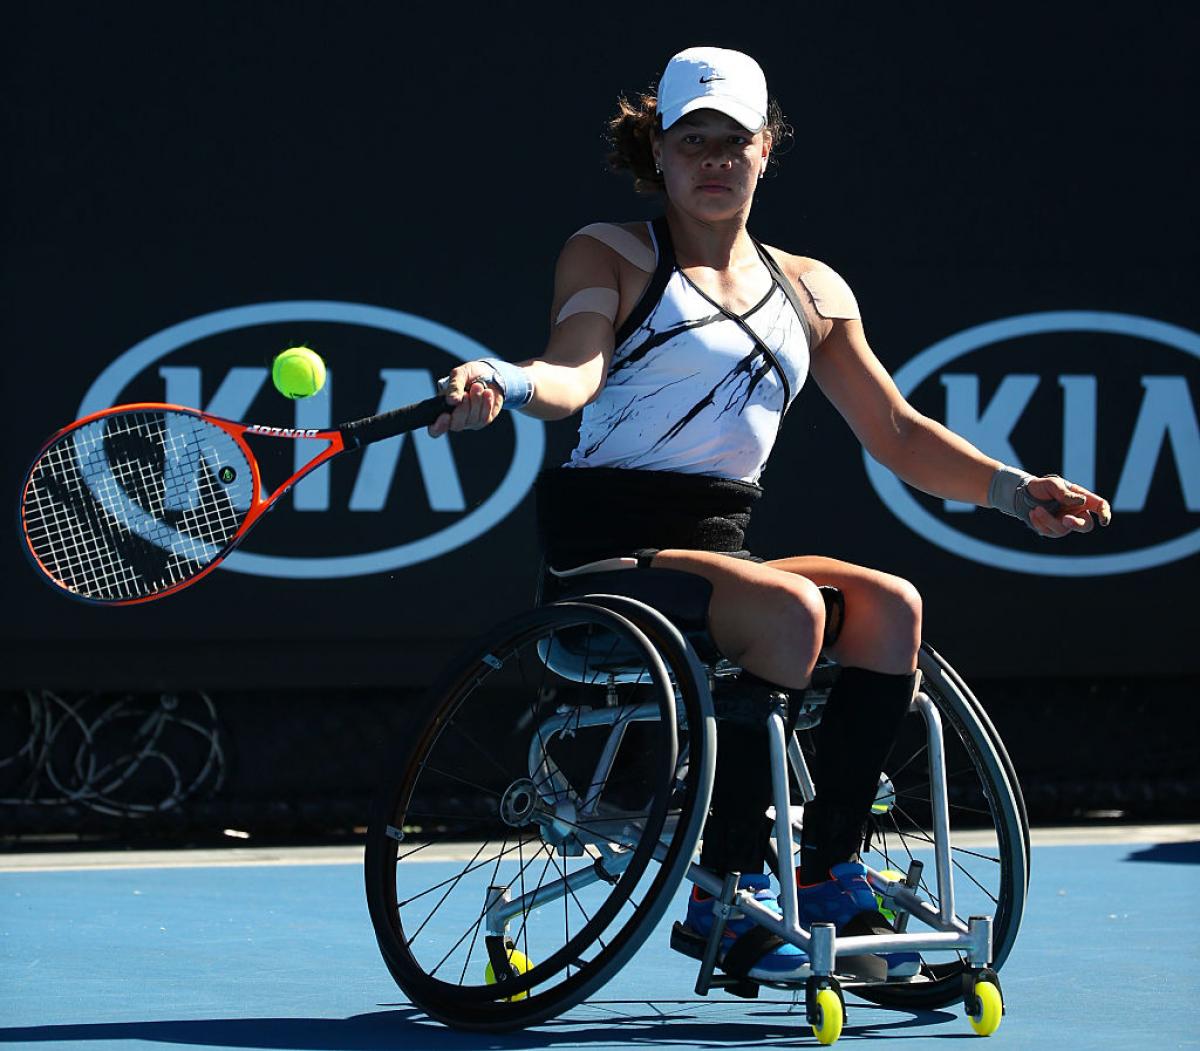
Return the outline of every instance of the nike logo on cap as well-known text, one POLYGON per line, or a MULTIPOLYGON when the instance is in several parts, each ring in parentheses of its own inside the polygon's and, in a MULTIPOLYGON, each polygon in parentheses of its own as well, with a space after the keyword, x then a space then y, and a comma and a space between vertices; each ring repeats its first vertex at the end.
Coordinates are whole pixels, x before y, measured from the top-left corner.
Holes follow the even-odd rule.
POLYGON ((718 75, 711 75, 713 76, 699 78, 699 82, 702 84, 706 84, 718 80, 723 80, 727 79, 718 75))

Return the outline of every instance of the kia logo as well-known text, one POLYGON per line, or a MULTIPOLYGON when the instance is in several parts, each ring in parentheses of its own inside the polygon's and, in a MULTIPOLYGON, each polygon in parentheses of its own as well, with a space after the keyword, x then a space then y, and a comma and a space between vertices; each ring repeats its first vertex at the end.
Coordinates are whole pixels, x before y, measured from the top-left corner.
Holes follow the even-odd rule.
MULTIPOLYGON (((1130 314, 1083 311, 1064 311, 1018 315, 973 327, 928 347, 894 373, 895 384, 906 397, 935 375, 944 391, 944 422, 991 456, 1035 472, 1041 468, 1022 464, 1013 442, 1035 391, 1056 396, 1056 426, 1062 430, 1061 474, 1109 497, 1117 516, 1112 530, 1100 536, 1106 543, 1118 535, 1124 514, 1135 516, 1144 509, 1156 469, 1161 461, 1171 468, 1172 499, 1181 498, 1184 512, 1200 512, 1200 427, 1182 361, 1164 373, 1146 363, 1151 354, 1146 341, 1200 359, 1200 334, 1162 321, 1130 314), (988 397, 981 396, 980 376, 968 367, 951 372, 945 367, 969 354, 1003 342, 1017 354, 1021 337, 1071 333, 1101 334, 1108 339, 1107 356, 1096 355, 1093 362, 1136 370, 1119 393, 1126 398, 1139 397, 1135 419, 1114 426, 1106 417, 1105 438, 1118 434, 1125 444, 1115 476, 1095 480, 1097 439, 1101 428, 1100 405, 1112 406, 1113 396, 1102 402, 1097 393, 1106 376, 1069 369, 1056 370, 1052 355, 1027 374, 1010 367, 988 397), (1126 343, 1112 344, 1113 336, 1133 337, 1126 343)), ((1055 576, 1097 576, 1142 570, 1179 560, 1200 551, 1200 527, 1123 552, 1087 553, 1089 538, 1069 538, 1050 551, 1018 549, 1030 546, 1021 535, 1011 548, 973 536, 950 523, 969 521, 973 506, 946 502, 941 516, 922 504, 892 473, 863 453, 868 478, 883 502, 903 523, 930 542, 958 556, 1008 571, 1055 576)), ((1185 362, 1195 375, 1195 362, 1185 362)))
MULTIPOLYGON (((413 314, 365 304, 321 300, 273 302, 232 308, 192 318, 156 333, 122 353, 95 379, 79 406, 80 417, 121 402, 131 384, 148 393, 145 399, 186 405, 243 422, 257 396, 270 397, 273 411, 295 414, 291 426, 298 431, 329 428, 340 422, 434 396, 436 379, 460 362, 494 355, 490 349, 452 328, 413 314), (339 349, 381 338, 379 333, 389 334, 384 366, 366 376, 347 377, 359 389, 369 380, 378 392, 378 405, 353 404, 334 419, 331 402, 339 385, 331 367, 325 390, 313 398, 286 404, 271 391, 266 365, 234 364, 227 347, 223 364, 205 365, 172 363, 171 355, 216 361, 221 342, 242 344, 240 330, 266 326, 299 333, 316 324, 339 326, 331 337, 339 349)), ((352 512, 352 537, 309 529, 344 544, 360 542, 370 522, 381 537, 397 531, 418 505, 436 524, 423 535, 405 538, 404 542, 336 555, 270 554, 239 549, 221 567, 253 575, 290 578, 340 578, 385 572, 437 558, 485 534, 521 504, 541 467, 545 442, 542 422, 520 413, 504 413, 511 430, 512 455, 490 492, 475 494, 480 474, 474 463, 457 463, 450 440, 430 438, 423 430, 368 447, 362 456, 345 460, 353 476, 342 493, 330 482, 331 469, 322 469, 300 482, 290 494, 290 509, 318 522, 326 511, 352 512), (407 470, 423 489, 424 500, 395 484, 403 450, 410 441, 414 452, 407 470)), ((290 540, 278 526, 250 538, 288 547, 290 540)), ((489 438, 489 453, 510 439, 503 424, 489 438)), ((295 453, 302 463, 313 454, 307 446, 295 453)))

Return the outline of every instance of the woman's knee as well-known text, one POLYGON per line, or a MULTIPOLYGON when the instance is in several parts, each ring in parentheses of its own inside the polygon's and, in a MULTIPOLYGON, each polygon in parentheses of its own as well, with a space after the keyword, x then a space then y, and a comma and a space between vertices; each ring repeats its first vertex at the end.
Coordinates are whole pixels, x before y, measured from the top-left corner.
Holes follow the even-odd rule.
POLYGON ((905 579, 885 574, 873 574, 869 582, 859 581, 845 589, 845 626, 831 653, 839 661, 847 665, 889 673, 903 674, 915 667, 922 636, 922 599, 916 588, 905 579))
POLYGON ((788 686, 804 686, 819 654, 824 628, 824 603, 817 588, 804 580, 760 581, 750 587, 716 588, 710 610, 710 630, 726 656, 764 677, 788 686))
POLYGON ((824 634, 826 609, 823 597, 816 585, 804 578, 795 578, 778 582, 764 588, 755 596, 754 609, 756 642, 787 650, 795 655, 796 661, 810 670, 819 655, 824 634))
POLYGON ((888 575, 884 581, 882 600, 886 607, 887 620, 894 624, 899 635, 910 636, 918 647, 922 633, 923 601, 920 592, 910 581, 902 578, 888 575))
POLYGON ((881 654, 904 663, 915 658, 921 644, 923 609, 922 596, 916 587, 906 579, 884 574, 871 598, 874 609, 871 619, 881 654))

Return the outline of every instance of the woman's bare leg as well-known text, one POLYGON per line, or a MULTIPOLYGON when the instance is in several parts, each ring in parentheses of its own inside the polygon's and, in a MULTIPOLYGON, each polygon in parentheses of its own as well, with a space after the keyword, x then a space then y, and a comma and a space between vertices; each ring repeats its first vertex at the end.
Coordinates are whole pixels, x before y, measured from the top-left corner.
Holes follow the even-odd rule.
POLYGON ((671 549, 658 552, 652 566, 697 574, 713 583, 713 594, 709 609, 709 632, 725 657, 761 678, 788 688, 805 688, 820 651, 824 630, 825 603, 815 583, 790 570, 707 552, 671 549))
POLYGON ((818 585, 834 586, 840 589, 845 601, 845 616, 838 642, 827 651, 840 664, 888 674, 906 674, 915 671, 922 630, 922 604, 920 594, 908 581, 889 574, 822 556, 796 556, 769 562, 765 566, 792 574, 818 585))

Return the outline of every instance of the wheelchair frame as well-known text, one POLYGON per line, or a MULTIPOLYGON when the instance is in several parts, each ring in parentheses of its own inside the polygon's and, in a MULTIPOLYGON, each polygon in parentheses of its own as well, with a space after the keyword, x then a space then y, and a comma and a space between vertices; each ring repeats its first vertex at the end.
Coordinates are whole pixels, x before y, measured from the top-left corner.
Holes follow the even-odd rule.
MULTIPOLYGON (((387 803, 373 818, 367 852, 368 897, 382 952, 397 980, 418 1004, 450 1025, 488 1029, 516 1028, 558 1013, 588 995, 565 994, 542 1013, 504 1008, 522 1001, 522 975, 511 968, 511 922, 600 882, 615 884, 647 854, 647 830, 653 831, 653 861, 664 863, 677 830, 666 817, 656 831, 653 813, 642 822, 600 816, 602 796, 629 728, 637 723, 674 724, 682 689, 695 693, 705 733, 693 734, 687 747, 707 749, 702 790, 696 802, 702 817, 707 810, 715 748, 711 686, 734 677, 739 669, 725 661, 702 666, 688 639, 654 609, 624 595, 585 595, 542 610, 602 610, 632 626, 667 661, 651 675, 670 696, 635 704, 612 703, 621 674, 619 660, 592 676, 593 687, 606 689, 606 707, 557 711, 535 723, 525 755, 527 777, 515 779, 498 801, 498 813, 508 825, 537 824, 543 841, 563 858, 586 856, 595 863, 518 894, 508 882, 489 884, 481 913, 490 971, 496 981, 488 1008, 459 1015, 445 999, 431 996, 397 949, 395 871, 385 858, 404 837, 392 823, 387 803), (566 735, 608 728, 592 769, 575 782, 557 766, 549 745, 566 735)), ((698 994, 720 986, 738 995, 753 996, 762 984, 796 989, 796 983, 770 983, 714 974, 726 919, 734 908, 809 955, 812 975, 805 981, 807 1017, 822 1044, 836 1041, 845 1015, 844 987, 877 1002, 921 1002, 925 981, 869 983, 838 975, 838 958, 901 951, 954 951, 966 958, 952 998, 939 991, 939 1004, 962 998, 976 1031, 993 1031, 1004 1009, 996 971, 1015 938, 1028 877, 1027 823, 1012 767, 980 708, 984 737, 990 737, 995 772, 1012 798, 1001 802, 1022 826, 1010 847, 1024 853, 1014 868, 1025 877, 1011 880, 1006 940, 993 967, 993 919, 988 916, 957 917, 942 717, 919 679, 910 709, 921 717, 929 759, 935 883, 929 896, 921 895, 922 864, 914 860, 903 880, 890 879, 868 865, 868 879, 884 905, 896 911, 898 934, 837 936, 831 923, 800 927, 794 880, 780 879, 780 916, 737 887, 737 873, 722 878, 691 860, 701 831, 697 822, 678 875, 713 896, 715 919, 695 983, 698 994), (907 921, 916 919, 926 930, 910 933, 907 921)), ((794 779, 800 807, 814 797, 814 786, 797 735, 786 732, 786 694, 778 694, 765 712, 772 778, 774 838, 779 859, 794 858, 800 820, 791 794, 794 779)), ((921 661, 977 705, 969 691, 935 652, 925 646, 921 661)), ((801 728, 817 725, 825 696, 812 690, 802 700, 801 728)), ((559 676, 571 680, 572 671, 539 641, 538 657, 559 676)), ((623 958, 635 950, 655 923, 644 923, 623 958)), ((488 653, 483 664, 502 661, 488 653)))

